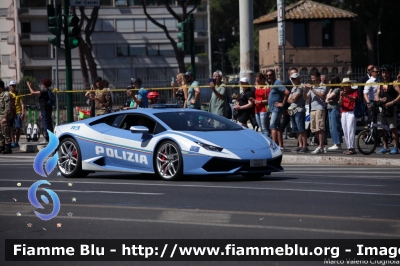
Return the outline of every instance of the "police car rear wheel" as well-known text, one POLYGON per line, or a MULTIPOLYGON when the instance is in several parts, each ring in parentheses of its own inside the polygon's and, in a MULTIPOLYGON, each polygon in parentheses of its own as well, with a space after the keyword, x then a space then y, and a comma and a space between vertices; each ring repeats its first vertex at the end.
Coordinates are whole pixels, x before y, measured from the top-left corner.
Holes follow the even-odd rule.
POLYGON ((182 172, 183 166, 182 155, 179 148, 175 142, 169 141, 165 141, 159 145, 156 151, 154 158, 154 166, 156 174, 160 177, 165 180, 179 180, 182 176, 182 172))
POLYGON ((67 139, 63 139, 59 145, 58 152, 59 159, 57 164, 58 168, 62 175, 69 178, 84 177, 88 175, 88 172, 82 171, 81 158, 81 152, 79 147, 77 143, 74 139, 70 138, 65 138, 67 139))

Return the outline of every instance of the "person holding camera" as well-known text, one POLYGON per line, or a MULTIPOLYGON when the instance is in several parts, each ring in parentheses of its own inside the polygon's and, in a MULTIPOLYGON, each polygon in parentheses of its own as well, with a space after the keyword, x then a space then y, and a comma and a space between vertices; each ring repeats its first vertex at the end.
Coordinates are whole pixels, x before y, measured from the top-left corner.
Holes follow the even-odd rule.
POLYGON ((106 80, 102 80, 100 83, 100 87, 101 89, 100 94, 95 94, 97 95, 95 101, 95 114, 96 116, 104 114, 110 113, 112 109, 112 97, 108 87, 110 83, 106 80))
POLYGON ((209 105, 209 112, 225 117, 227 117, 227 110, 228 106, 227 97, 227 92, 225 86, 222 82, 222 73, 219 69, 213 73, 213 79, 209 79, 209 83, 212 93, 209 105))
POLYGON ((315 134, 319 142, 319 146, 311 153, 313 154, 326 153, 326 150, 324 146, 325 122, 325 110, 326 102, 325 104, 326 92, 326 86, 321 84, 320 73, 316 70, 311 72, 310 76, 313 84, 304 84, 307 92, 305 99, 310 99, 311 103, 311 111, 310 115, 311 119, 310 126, 311 132, 315 134))
MULTIPOLYGON (((398 82, 400 82, 400 72, 397 77, 397 83, 394 83, 394 85, 380 85, 377 90, 375 97, 375 102, 379 102, 379 103, 384 106, 380 107, 381 111, 381 124, 389 127, 392 134, 394 148, 390 151, 387 141, 386 136, 387 134, 385 130, 382 130, 384 137, 382 138, 383 148, 376 153, 379 154, 383 154, 387 153, 394 154, 398 154, 399 152, 398 146, 399 138, 397 130, 397 104, 400 100, 400 90, 398 82)), ((392 82, 391 75, 393 68, 389 65, 384 65, 379 69, 381 70, 382 80, 384 83, 388 83, 392 82)))
MULTIPOLYGON (((340 87, 330 87, 326 99, 328 115, 329 123, 329 128, 331 137, 333 144, 332 146, 328 148, 328 151, 332 151, 342 149, 341 145, 342 141, 342 134, 340 112, 340 107, 338 102, 340 97, 340 87)), ((341 82, 339 76, 331 76, 330 81, 329 79, 329 84, 338 84, 341 82)))
POLYGON ((306 110, 305 106, 306 102, 304 96, 304 91, 305 89, 303 84, 301 84, 301 79, 300 74, 296 73, 291 74, 290 78, 293 85, 291 89, 290 94, 287 101, 290 105, 288 109, 288 114, 290 117, 292 128, 292 132, 296 134, 298 142, 298 146, 296 150, 297 153, 307 153, 307 135, 305 127, 305 114, 306 110))
POLYGON ((356 118, 354 114, 355 105, 359 98, 358 90, 358 86, 351 86, 351 83, 357 83, 357 81, 347 78, 343 78, 342 82, 343 86, 340 90, 340 95, 338 103, 341 107, 341 122, 345 140, 348 150, 343 152, 345 155, 349 155, 356 154, 355 147, 355 136, 356 122, 356 118))
POLYGON ((135 100, 137 107, 142 108, 148 108, 148 99, 147 94, 148 96, 148 91, 140 85, 142 85, 142 80, 139 78, 131 78, 132 87, 133 90, 137 90, 137 95, 135 95, 135 100))
MULTIPOLYGON (((101 90, 100 85, 102 78, 100 77, 96 77, 94 81, 92 86, 91 86, 90 90, 85 93, 85 97, 90 98, 88 99, 88 103, 90 110, 90 117, 95 117, 95 107, 96 91, 99 91, 101 90)), ((97 92, 99 93, 101 92, 97 92)))
POLYGON ((176 82, 179 86, 177 90, 175 87, 175 82, 173 81, 172 80, 171 84, 173 91, 173 98, 176 99, 176 103, 182 105, 183 108, 186 108, 187 103, 186 101, 188 93, 188 88, 186 84, 186 81, 184 77, 184 73, 178 73, 176 77, 176 82))

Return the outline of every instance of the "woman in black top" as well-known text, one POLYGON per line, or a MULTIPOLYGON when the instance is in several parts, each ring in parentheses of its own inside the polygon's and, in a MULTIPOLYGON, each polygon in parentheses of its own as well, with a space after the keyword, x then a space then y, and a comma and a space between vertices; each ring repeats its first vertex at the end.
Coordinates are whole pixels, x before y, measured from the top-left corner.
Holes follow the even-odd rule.
POLYGON ((46 78, 42 80, 42 84, 43 88, 42 90, 33 90, 31 81, 27 81, 27 85, 32 95, 39 95, 39 103, 42 120, 42 132, 45 138, 45 143, 49 143, 49 137, 47 131, 48 130, 52 132, 53 132, 52 115, 52 109, 53 109, 52 105, 48 104, 50 99, 49 92, 51 84, 52 86, 52 82, 50 79, 46 78))
POLYGON ((244 77, 240 79, 240 85, 243 86, 243 92, 239 95, 238 100, 233 108, 238 111, 237 112, 237 119, 240 125, 244 127, 248 127, 247 122, 253 112, 253 105, 252 100, 254 100, 254 94, 249 86, 248 79, 244 77))
POLYGON ((179 73, 176 77, 176 82, 178 83, 179 87, 176 91, 175 86, 175 82, 171 82, 171 86, 173 87, 173 98, 176 99, 177 104, 179 104, 186 108, 186 101, 188 92, 187 91, 187 87, 185 83, 184 74, 185 73, 179 73))

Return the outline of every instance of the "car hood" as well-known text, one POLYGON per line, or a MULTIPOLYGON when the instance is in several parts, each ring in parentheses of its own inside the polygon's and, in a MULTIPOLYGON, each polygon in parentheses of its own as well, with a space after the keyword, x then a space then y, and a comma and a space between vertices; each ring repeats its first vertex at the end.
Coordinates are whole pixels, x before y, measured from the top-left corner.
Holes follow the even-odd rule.
POLYGON ((195 137, 201 138, 211 142, 223 148, 234 150, 241 149, 239 150, 248 149, 264 149, 269 147, 269 144, 265 138, 261 134, 251 130, 247 130, 233 131, 210 131, 208 132, 192 131, 185 132, 195 137))

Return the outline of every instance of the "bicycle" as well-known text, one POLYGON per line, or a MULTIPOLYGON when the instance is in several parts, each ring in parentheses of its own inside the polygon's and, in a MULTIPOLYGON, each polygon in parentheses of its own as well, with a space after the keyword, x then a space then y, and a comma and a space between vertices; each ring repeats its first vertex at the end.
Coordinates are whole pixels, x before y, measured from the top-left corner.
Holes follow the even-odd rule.
MULTIPOLYGON (((378 145, 381 144, 381 138, 384 137, 388 138, 386 143, 391 144, 393 140, 391 131, 389 126, 378 123, 371 122, 365 127, 367 128, 363 130, 358 134, 356 142, 358 151, 365 155, 369 155, 373 153, 378 145), (382 133, 384 129, 386 133, 386 136, 382 133), (378 128, 383 129, 378 131, 378 128)), ((373 116, 378 113, 378 107, 380 106, 384 109, 383 104, 378 104, 377 106, 373 106, 372 109, 373 116)))

